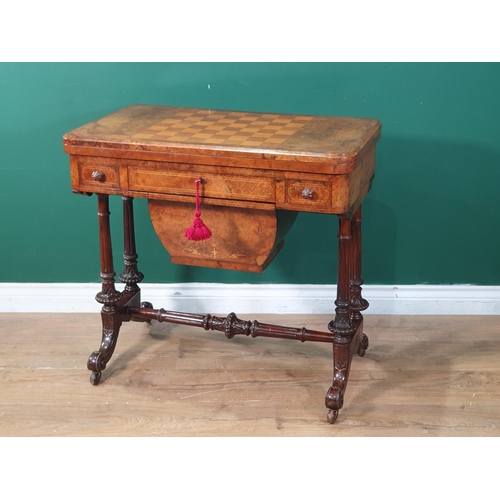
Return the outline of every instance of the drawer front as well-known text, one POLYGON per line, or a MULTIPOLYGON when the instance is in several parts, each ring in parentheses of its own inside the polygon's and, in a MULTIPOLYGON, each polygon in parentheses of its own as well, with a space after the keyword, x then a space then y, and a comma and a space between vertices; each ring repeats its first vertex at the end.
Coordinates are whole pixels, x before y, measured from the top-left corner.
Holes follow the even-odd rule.
POLYGON ((268 202, 275 202, 275 196, 274 179, 270 177, 261 177, 237 175, 226 175, 222 173, 210 172, 208 167, 194 167, 188 171, 184 169, 180 170, 162 170, 144 167, 129 166, 128 171, 129 190, 144 193, 160 193, 172 195, 185 195, 192 196, 195 192, 195 180, 201 177, 202 181, 200 188, 201 197, 268 202))
POLYGON ((102 165, 97 162, 94 164, 90 161, 78 162, 79 182, 80 186, 94 188, 108 188, 119 189, 120 185, 119 171, 118 167, 106 165, 102 165))
POLYGON ((327 181, 287 179, 285 181, 285 192, 284 201, 285 205, 307 208, 311 210, 318 209, 326 209, 330 208, 332 204, 331 189, 331 183, 327 181))

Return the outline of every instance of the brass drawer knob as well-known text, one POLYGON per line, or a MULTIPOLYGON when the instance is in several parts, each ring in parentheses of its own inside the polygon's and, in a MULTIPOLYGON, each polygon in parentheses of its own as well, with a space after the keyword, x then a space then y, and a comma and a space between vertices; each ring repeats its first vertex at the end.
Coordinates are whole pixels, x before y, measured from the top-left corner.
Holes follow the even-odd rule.
POLYGON ((100 182, 104 182, 106 177, 105 178, 105 174, 101 171, 93 171, 91 175, 93 180, 100 182))
POLYGON ((301 194, 303 198, 308 199, 312 199, 313 195, 313 189, 308 187, 303 189, 301 194))

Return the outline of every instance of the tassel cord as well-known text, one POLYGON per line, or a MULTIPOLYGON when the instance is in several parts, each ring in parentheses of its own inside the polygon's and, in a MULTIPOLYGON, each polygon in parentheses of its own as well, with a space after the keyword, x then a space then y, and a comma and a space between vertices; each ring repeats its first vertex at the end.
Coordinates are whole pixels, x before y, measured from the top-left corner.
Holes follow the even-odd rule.
POLYGON ((194 241, 200 241, 205 240, 211 237, 212 235, 211 231, 206 227, 201 218, 200 204, 199 187, 203 179, 199 178, 195 180, 196 186, 196 200, 194 218, 192 225, 185 231, 184 236, 188 239, 194 241))

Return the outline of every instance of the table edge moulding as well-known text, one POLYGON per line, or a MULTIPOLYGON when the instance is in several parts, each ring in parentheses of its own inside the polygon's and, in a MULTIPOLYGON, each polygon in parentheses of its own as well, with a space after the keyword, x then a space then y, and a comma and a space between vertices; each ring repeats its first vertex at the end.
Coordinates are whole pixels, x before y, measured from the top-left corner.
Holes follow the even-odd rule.
POLYGON ((227 338, 237 335, 270 337, 331 343, 333 347, 333 380, 325 399, 328 423, 335 422, 342 407, 352 359, 355 354, 363 356, 368 346, 368 338, 363 332, 363 312, 369 304, 362 296, 361 259, 361 205, 371 186, 374 175, 376 144, 381 134, 381 123, 376 119, 327 116, 313 116, 144 105, 131 105, 69 132, 63 136, 64 151, 69 155, 72 192, 97 196, 100 245, 101 290, 95 298, 102 306, 102 337, 99 349, 91 354, 88 361, 92 384, 97 385, 114 351, 122 323, 128 321, 162 321, 224 332, 227 338), (193 314, 154 308, 151 303, 142 301, 139 284, 145 276, 139 271, 134 225, 133 198, 148 198, 149 213, 155 231, 174 263, 262 273, 282 247, 285 235, 300 211, 337 216, 339 225, 337 291, 335 315, 325 332, 267 324, 239 319, 233 312, 224 318, 208 314, 193 314), (110 226, 109 195, 122 196, 124 233, 123 271, 118 278, 124 285, 122 292, 116 289, 110 226))

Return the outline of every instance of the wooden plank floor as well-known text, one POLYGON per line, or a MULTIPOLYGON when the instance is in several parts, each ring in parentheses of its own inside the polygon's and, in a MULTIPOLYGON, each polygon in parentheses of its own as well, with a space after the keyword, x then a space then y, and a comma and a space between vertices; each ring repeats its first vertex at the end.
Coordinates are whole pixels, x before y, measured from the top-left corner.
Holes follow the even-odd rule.
MULTIPOLYGON (((500 436, 500 318, 496 316, 365 316, 365 329, 371 344, 364 358, 354 358, 343 408, 335 425, 327 425, 324 398, 332 377, 331 345, 273 339, 237 337, 229 341, 222 333, 170 324, 127 323, 123 325, 116 350, 98 386, 91 386, 86 363, 88 356, 100 344, 100 316, 96 314, 0 314, 0 436, 500 436)), ((257 319, 263 322, 325 330, 330 316, 242 315, 242 319, 257 319)))

